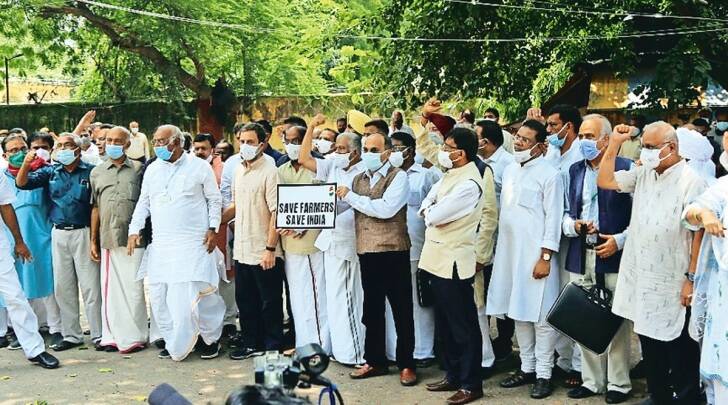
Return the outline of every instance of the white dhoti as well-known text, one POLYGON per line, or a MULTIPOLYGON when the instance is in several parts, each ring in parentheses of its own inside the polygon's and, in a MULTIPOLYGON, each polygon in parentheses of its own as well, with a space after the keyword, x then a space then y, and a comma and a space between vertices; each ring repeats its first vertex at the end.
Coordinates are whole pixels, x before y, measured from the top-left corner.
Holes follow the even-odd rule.
POLYGON ((192 352, 199 336, 209 345, 218 341, 222 332, 222 321, 225 310, 224 302, 218 293, 216 287, 204 282, 182 282, 178 283, 150 283, 149 287, 151 302, 159 332, 166 344, 166 349, 174 361, 182 361, 192 352))
MULTIPOLYGON (((0 252, 0 295, 4 299, 7 311, 7 315, 14 328, 15 334, 27 358, 31 359, 45 351, 45 345, 43 340, 38 331, 38 321, 22 289, 14 264, 13 259, 6 250, 5 252, 0 252)), ((7 320, 4 325, 7 326, 7 320)))
POLYGON ((329 328, 331 337, 332 354, 337 361, 344 364, 364 364, 364 346, 365 328, 362 322, 363 308, 363 293, 359 261, 356 255, 349 260, 338 257, 327 250, 324 254, 324 271, 326 291, 326 309, 328 313, 329 328))
MULTIPOLYGON (((411 272, 413 303, 413 313, 415 337, 415 346, 413 355, 413 359, 420 360, 435 358, 434 347, 434 336, 435 330, 434 307, 423 307, 419 305, 417 282, 416 276, 419 260, 411 260, 411 272)), ((396 345, 397 337, 395 325, 390 305, 387 299, 385 308, 386 330, 386 351, 388 359, 394 361, 396 358, 396 345)))
POLYGON ((135 279, 144 253, 144 249, 135 249, 134 254, 129 256, 125 247, 120 247, 111 250, 103 249, 101 260, 102 318, 102 335, 101 344, 105 346, 114 346, 123 353, 145 345, 148 339, 148 331, 147 316, 143 282, 135 279))
POLYGON ((285 253, 285 270, 290 292, 291 309, 294 321, 296 339, 295 346, 299 347, 313 343, 319 344, 327 353, 331 353, 331 339, 326 308, 326 285, 323 265, 324 259, 322 251, 306 255, 285 253))

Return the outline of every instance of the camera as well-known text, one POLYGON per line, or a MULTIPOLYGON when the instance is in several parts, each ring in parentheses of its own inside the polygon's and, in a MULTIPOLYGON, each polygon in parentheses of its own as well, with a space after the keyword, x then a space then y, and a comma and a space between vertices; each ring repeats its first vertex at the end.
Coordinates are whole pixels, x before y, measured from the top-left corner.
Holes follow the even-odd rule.
POLYGON ((296 355, 292 358, 284 357, 276 351, 270 351, 255 359, 255 383, 268 387, 282 387, 286 389, 293 389, 301 381, 311 384, 330 386, 332 382, 321 376, 329 364, 329 357, 319 344, 309 344, 296 349, 296 355))

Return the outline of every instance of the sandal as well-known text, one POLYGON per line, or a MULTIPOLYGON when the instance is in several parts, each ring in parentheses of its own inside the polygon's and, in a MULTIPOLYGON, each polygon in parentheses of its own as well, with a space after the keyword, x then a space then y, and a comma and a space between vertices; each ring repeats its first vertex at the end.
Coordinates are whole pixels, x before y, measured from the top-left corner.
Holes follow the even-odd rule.
POLYGON ((563 383, 565 387, 569 388, 573 388, 580 387, 583 383, 582 377, 580 372, 574 370, 567 372, 563 383))
POLYGON ((513 388, 525 385, 534 383, 536 380, 536 372, 526 373, 519 369, 504 380, 500 382, 500 386, 504 388, 513 388))

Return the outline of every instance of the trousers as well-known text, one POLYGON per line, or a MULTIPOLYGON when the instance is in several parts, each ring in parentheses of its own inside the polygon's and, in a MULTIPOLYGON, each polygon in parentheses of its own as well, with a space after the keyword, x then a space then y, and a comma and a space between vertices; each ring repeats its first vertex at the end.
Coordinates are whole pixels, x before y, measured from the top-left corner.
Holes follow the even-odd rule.
POLYGON ((362 320, 366 328, 365 339, 365 351, 364 358, 369 365, 377 367, 387 367, 386 345, 385 299, 389 300, 392 309, 397 335, 397 345, 396 362, 399 369, 409 368, 414 370, 415 366, 413 355, 415 342, 409 250, 388 252, 368 253, 358 255, 361 265, 363 292, 364 290, 363 316, 362 320))
POLYGON ((10 255, 8 251, 0 252, 0 295, 4 299, 7 310, 7 314, 13 326, 17 338, 20 343, 27 358, 33 358, 37 356, 45 350, 45 346, 44 341, 38 331, 38 321, 23 291, 15 268, 13 259, 10 255))
POLYGON ((277 258, 274 267, 264 271, 260 265, 251 265, 236 263, 235 289, 244 346, 254 348, 265 348, 265 350, 281 350, 283 342, 283 265, 282 260, 277 258))
POLYGON ((536 372, 537 378, 550 379, 554 363, 554 354, 555 344, 558 333, 550 326, 545 321, 536 323, 532 322, 514 321, 516 338, 520 349, 521 370, 526 373, 536 372))
POLYGON ((102 331, 101 318, 101 305, 100 272, 99 265, 90 259, 90 239, 89 228, 85 228, 73 230, 61 230, 53 228, 52 233, 52 253, 55 297, 60 310, 63 338, 70 342, 79 343, 83 341, 83 333, 80 322, 79 287, 84 301, 84 306, 91 333, 92 340, 96 341, 101 338, 102 331))

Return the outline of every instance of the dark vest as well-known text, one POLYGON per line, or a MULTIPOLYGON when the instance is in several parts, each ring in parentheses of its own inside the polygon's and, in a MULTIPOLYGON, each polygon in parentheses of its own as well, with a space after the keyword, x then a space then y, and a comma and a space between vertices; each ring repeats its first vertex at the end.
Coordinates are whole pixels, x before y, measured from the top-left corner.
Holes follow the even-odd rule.
MULTIPOLYGON (((597 195, 600 233, 610 235, 623 232, 629 225, 631 215, 632 201, 630 193, 621 193, 611 190, 606 190, 599 188, 597 195)), ((582 197, 587 161, 583 160, 572 165, 569 170, 570 182, 568 191, 569 211, 569 216, 575 220, 581 217, 583 201, 582 197)), ((581 238, 570 238, 569 243, 566 264, 566 270, 573 273, 583 274, 584 268, 581 255, 581 238)), ((597 256, 595 269, 596 273, 614 273, 618 272, 622 254, 621 250, 605 260, 597 256)), ((628 159, 617 157, 615 163, 615 171, 629 170, 632 162, 628 159)))

